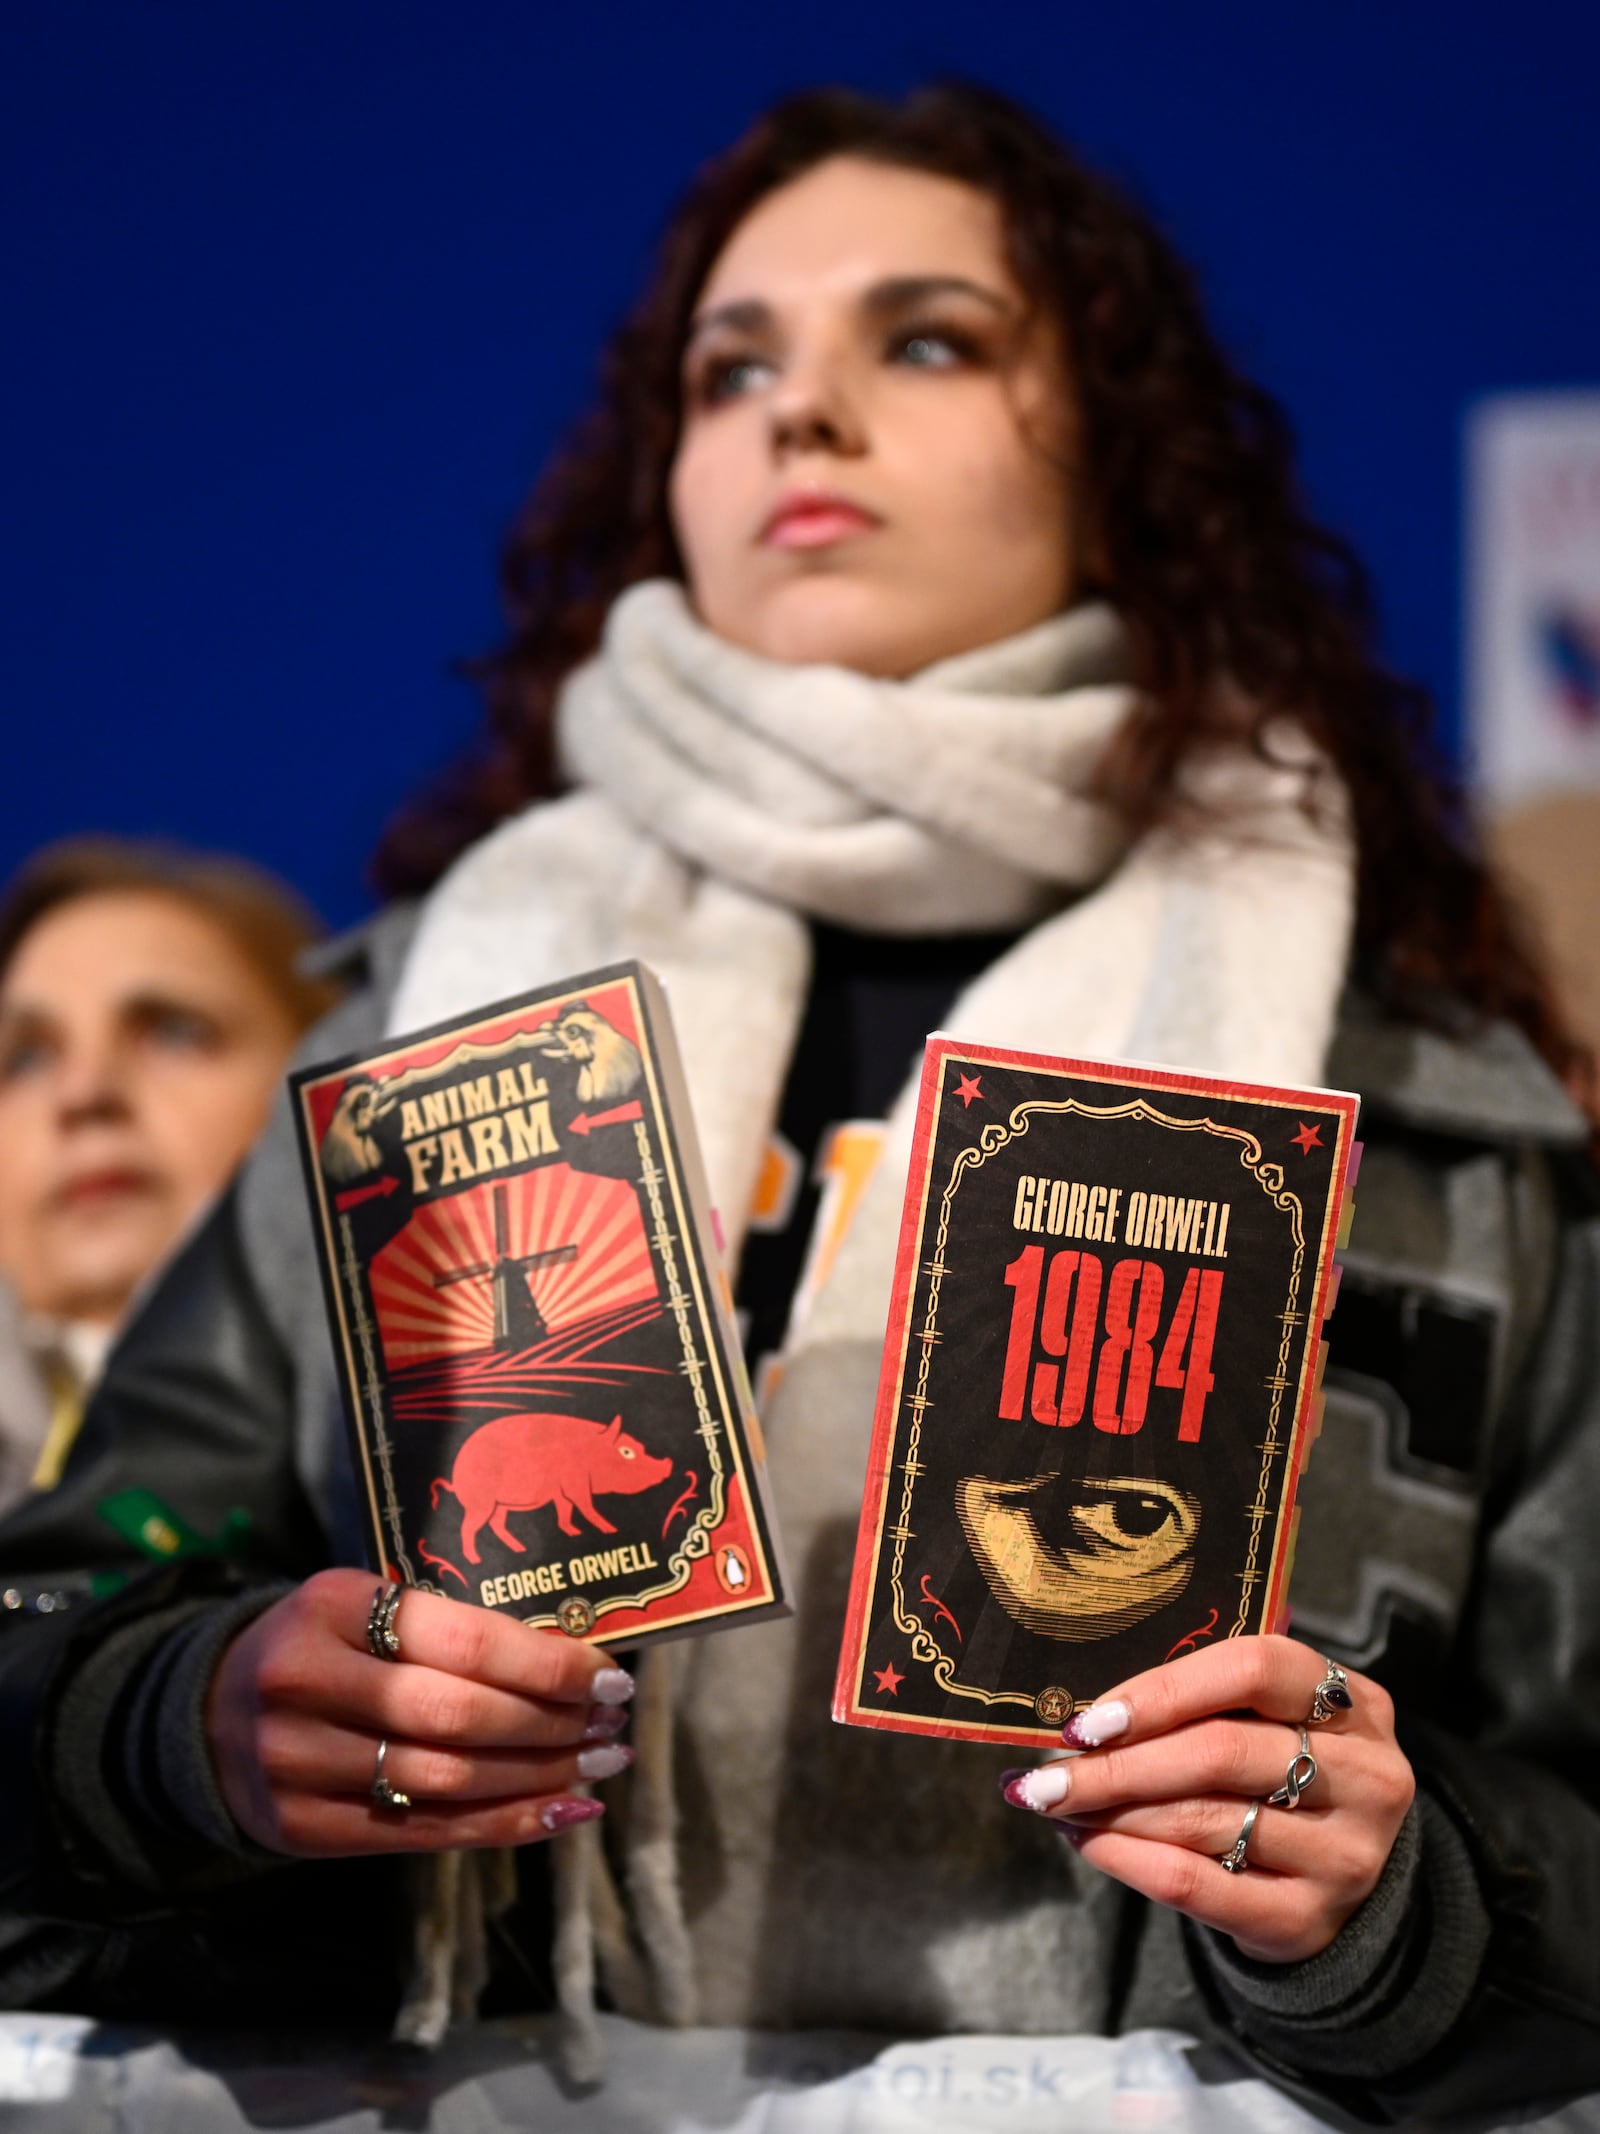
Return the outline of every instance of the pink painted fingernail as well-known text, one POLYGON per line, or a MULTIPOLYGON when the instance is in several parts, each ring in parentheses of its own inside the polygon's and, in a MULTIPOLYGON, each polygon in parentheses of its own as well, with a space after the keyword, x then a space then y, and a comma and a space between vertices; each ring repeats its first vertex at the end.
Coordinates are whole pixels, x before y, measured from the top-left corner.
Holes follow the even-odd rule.
POLYGON ((585 1729, 581 1738, 583 1742, 606 1741, 612 1739, 628 1725, 630 1715, 626 1708, 619 1706, 595 1705, 590 1708, 585 1729))
POLYGON ((583 1750, 576 1759, 579 1776, 588 1780, 609 1778, 630 1766, 635 1758, 635 1751, 630 1747, 622 1744, 611 1743, 583 1750))
POLYGON ((1130 1707, 1120 1699, 1092 1705, 1072 1717, 1062 1729, 1062 1741, 1072 1748, 1087 1749, 1097 1747, 1125 1732, 1131 1720, 1130 1707))
POLYGON ((1038 1767, 1012 1779, 1003 1789, 1003 1796, 1010 1805, 1041 1814, 1047 1813, 1066 1799, 1071 1787, 1071 1773, 1063 1761, 1038 1767))
POLYGON ((623 1669, 611 1667, 599 1670, 591 1680, 589 1695, 593 1701, 603 1705, 616 1706, 625 1704, 631 1700, 635 1691, 634 1678, 623 1669))
POLYGON ((605 1813, 604 1804, 596 1800, 577 1797, 562 1797, 546 1804, 540 1813, 540 1822, 546 1831, 556 1833, 577 1825, 595 1820, 605 1813))

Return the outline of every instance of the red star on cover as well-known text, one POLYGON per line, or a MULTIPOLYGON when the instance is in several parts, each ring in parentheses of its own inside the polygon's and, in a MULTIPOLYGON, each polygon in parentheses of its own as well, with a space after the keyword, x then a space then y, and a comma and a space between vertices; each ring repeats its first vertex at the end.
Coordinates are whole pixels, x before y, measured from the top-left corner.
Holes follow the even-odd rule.
POLYGON ((1312 1147, 1319 1147, 1323 1145, 1319 1128, 1301 1121, 1298 1133, 1290 1138, 1296 1145, 1300 1146, 1303 1152, 1308 1154, 1312 1147))
POLYGON ((879 1691, 886 1694, 897 1695, 899 1686, 904 1677, 890 1664, 883 1669, 875 1671, 875 1678, 879 1691))
POLYGON ((970 1077, 963 1075, 958 1078, 958 1085, 954 1094, 960 1097, 965 1109, 970 1108, 971 1102, 982 1097, 981 1078, 976 1075, 970 1077))

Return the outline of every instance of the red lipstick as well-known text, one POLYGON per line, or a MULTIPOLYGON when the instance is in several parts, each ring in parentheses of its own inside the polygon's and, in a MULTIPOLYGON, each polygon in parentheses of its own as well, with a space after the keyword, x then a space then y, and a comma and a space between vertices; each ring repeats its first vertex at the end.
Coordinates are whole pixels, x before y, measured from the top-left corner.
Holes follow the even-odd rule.
POLYGON ((149 1172, 132 1167, 114 1166, 83 1174, 62 1185, 56 1196, 58 1204, 65 1208, 79 1209, 95 1206, 152 1190, 156 1182, 149 1172))
POLYGON ((877 514, 847 497, 831 491, 809 489, 791 492, 780 499, 764 523, 760 537, 761 544, 778 549, 797 550, 821 548, 869 531, 883 523, 877 514))

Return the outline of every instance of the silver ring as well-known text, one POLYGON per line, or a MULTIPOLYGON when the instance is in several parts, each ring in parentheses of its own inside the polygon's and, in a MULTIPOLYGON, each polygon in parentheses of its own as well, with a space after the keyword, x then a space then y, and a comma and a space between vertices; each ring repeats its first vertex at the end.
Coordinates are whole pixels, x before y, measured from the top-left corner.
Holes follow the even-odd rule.
POLYGON ((396 1625, 397 1611, 405 1589, 403 1585, 386 1581, 376 1588, 368 1615, 365 1632, 367 1647, 376 1659, 397 1662, 402 1656, 396 1625))
POLYGON ((1246 1867, 1248 1846, 1257 1820, 1264 1804, 1260 1799, 1251 1802, 1239 1834, 1229 1852, 1219 1857, 1219 1863, 1225 1872, 1234 1873, 1242 1872, 1246 1867))
POLYGON ((1352 1710, 1355 1702, 1349 1690, 1347 1672, 1335 1662, 1325 1659, 1325 1674, 1315 1690, 1310 1711, 1304 1723, 1308 1726, 1324 1724, 1338 1712, 1352 1710))
POLYGON ((379 1738, 374 1773, 370 1788, 371 1799, 381 1808, 392 1811, 404 1811, 412 1805, 411 1796, 393 1786, 383 1774, 388 1745, 386 1738, 379 1738))
POLYGON ((1292 1810, 1298 1806, 1302 1794, 1316 1779, 1318 1771, 1317 1761, 1310 1752, 1308 1735, 1303 1725, 1300 1730, 1300 1748, 1288 1768, 1284 1785, 1267 1797, 1268 1804, 1292 1810))

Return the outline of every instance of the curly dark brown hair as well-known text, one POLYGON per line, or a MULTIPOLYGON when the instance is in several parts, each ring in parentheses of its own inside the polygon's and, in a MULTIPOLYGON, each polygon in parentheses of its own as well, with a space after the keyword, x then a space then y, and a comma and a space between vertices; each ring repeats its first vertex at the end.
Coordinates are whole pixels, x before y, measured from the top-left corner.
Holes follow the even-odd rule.
POLYGON ((837 89, 784 99, 699 175, 669 223, 652 283, 603 356, 599 398, 535 487, 506 544, 501 572, 511 634, 476 670, 487 691, 488 733, 389 827, 374 863, 376 885, 389 895, 423 891, 484 830, 554 787, 552 715, 562 679, 597 646, 607 608, 624 587, 649 576, 683 577, 667 493, 681 422, 680 360, 699 291, 730 234, 761 198, 833 155, 867 158, 973 184, 999 204, 1012 270, 1029 300, 1060 323, 1070 359, 1100 582, 1130 627, 1145 710, 1104 776, 1137 828, 1174 811, 1178 763, 1243 698, 1253 745, 1285 711, 1309 730, 1347 787, 1360 852, 1355 969, 1363 985, 1408 1016, 1471 1013, 1514 1020, 1574 1089, 1588 1090, 1588 1069, 1502 891, 1471 847, 1457 785, 1433 747, 1428 696, 1377 661, 1370 583, 1351 549, 1312 520, 1298 491, 1289 425, 1272 398, 1236 372, 1211 331, 1190 273, 1146 212, 1011 99, 967 83, 922 88, 899 104, 837 89))

